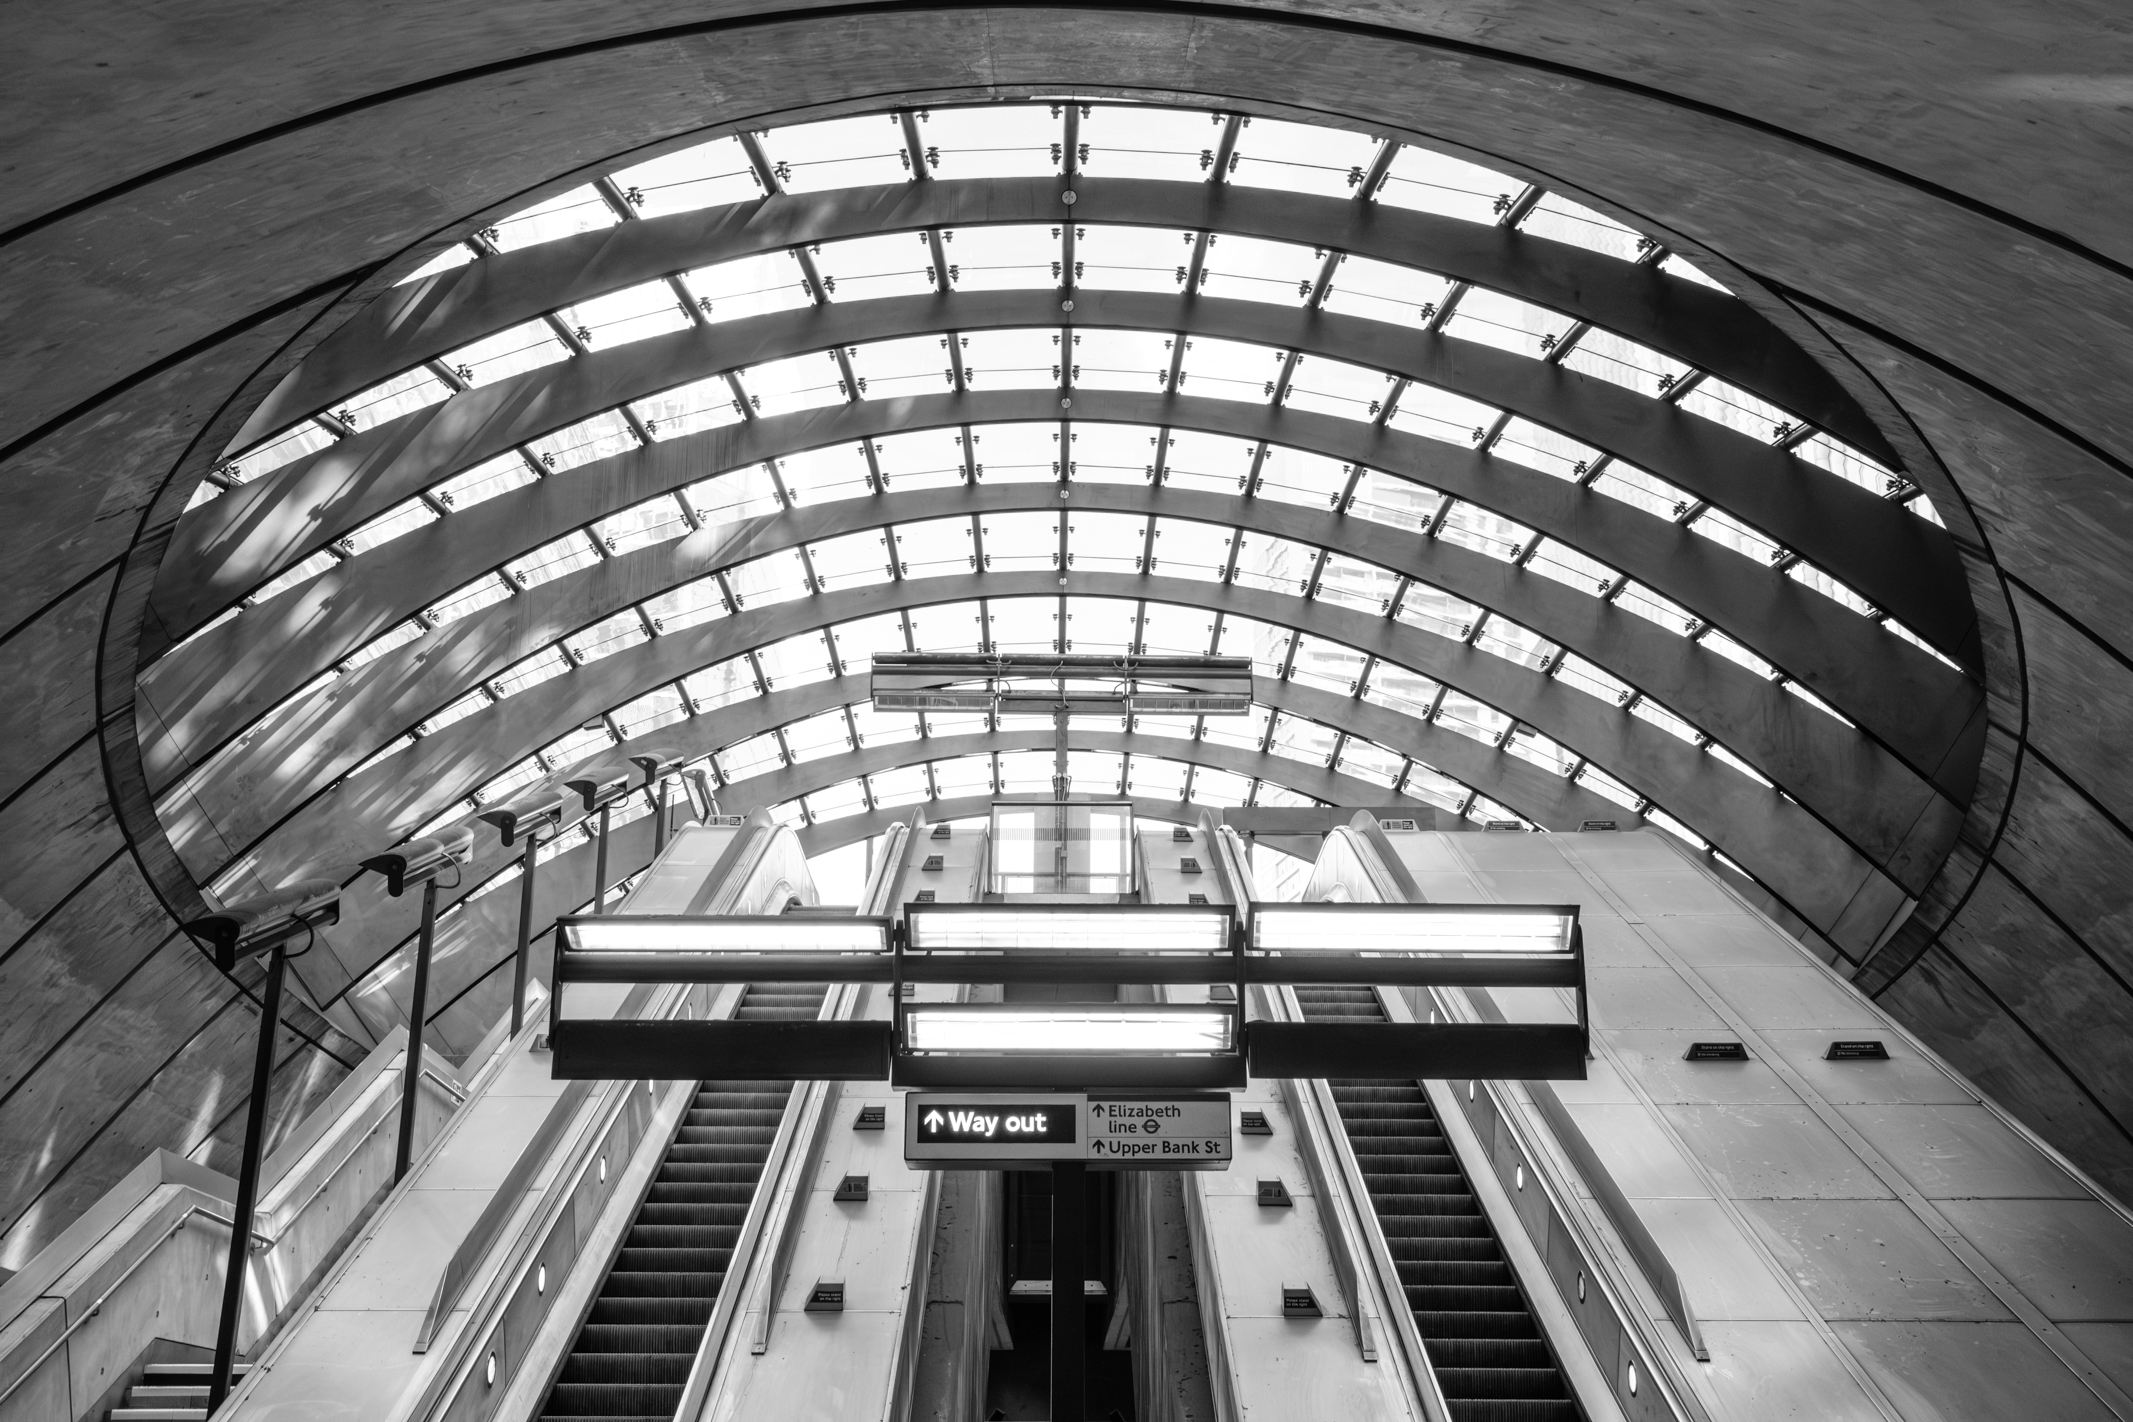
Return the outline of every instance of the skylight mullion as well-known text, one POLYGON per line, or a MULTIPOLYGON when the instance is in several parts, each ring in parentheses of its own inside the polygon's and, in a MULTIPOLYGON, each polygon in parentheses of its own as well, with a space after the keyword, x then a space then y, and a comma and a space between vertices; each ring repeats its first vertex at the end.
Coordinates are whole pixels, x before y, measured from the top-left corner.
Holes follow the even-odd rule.
POLYGON ((586 355, 590 348, 584 335, 565 324, 556 311, 543 312, 540 318, 569 350, 573 358, 586 355))
POLYGON ((1332 555, 1331 548, 1319 548, 1302 595, 1306 601, 1314 599, 1318 596, 1324 571, 1332 555))
POLYGON ((807 246, 794 246, 790 251, 802 273, 803 280, 809 291, 813 303, 818 306, 828 304, 829 291, 814 262, 812 254, 807 246))
POLYGON ((1366 467, 1361 462, 1348 466, 1347 477, 1343 487, 1333 504, 1334 511, 1345 515, 1349 510, 1366 467))
MULTIPOLYGON (((1396 378, 1380 409, 1372 418, 1372 425, 1382 429, 1391 419, 1408 387, 1410 382, 1404 378, 1396 378)), ((1357 466, 1359 475, 1361 466, 1357 466)))
POLYGON ((1558 337, 1548 336, 1542 338, 1545 352, 1542 358, 1545 364, 1559 364, 1568 356, 1582 338, 1594 329, 1592 322, 1578 321, 1558 337))
MULTIPOLYGON (((924 147, 919 134, 914 113, 908 109, 897 110, 897 118, 904 145, 904 159, 911 173, 913 182, 927 182, 933 180, 933 175, 926 165, 924 147)), ((945 265, 941 268, 945 276, 945 265)), ((936 258, 939 253, 936 245, 936 258)))
POLYGON ((626 221, 637 220, 639 216, 635 206, 609 175, 601 175, 592 180, 592 187, 619 219, 626 221))
POLYGON ((1529 184, 1499 212, 1497 226, 1515 229, 1532 211, 1546 195, 1546 190, 1537 185, 1529 184))
POLYGON ((1321 308, 1332 288, 1335 273, 1344 256, 1341 252, 1328 250, 1325 254, 1320 271, 1304 303, 1306 310, 1316 310, 1321 308))
POLYGON ((740 380, 738 372, 728 370, 723 376, 725 382, 733 394, 737 408, 744 422, 751 422, 759 417, 753 402, 740 380))
POLYGON ((1386 139, 1382 143, 1357 187, 1356 200, 1365 205, 1372 202, 1387 177, 1401 146, 1396 140, 1386 139))
POLYGON ((1288 397, 1291 383, 1301 358, 1300 351, 1291 350, 1286 353, 1280 374, 1272 384, 1273 388, 1270 393, 1270 403, 1277 408, 1283 405, 1288 397))
POLYGON ((767 194, 775 195, 784 191, 783 185, 762 146, 760 134, 744 129, 736 134, 755 176, 767 194))
POLYGON ((1211 156, 1209 181, 1218 186, 1226 183, 1230 171, 1236 160, 1236 149, 1243 122, 1243 116, 1239 114, 1220 115, 1224 122, 1223 133, 1211 156))

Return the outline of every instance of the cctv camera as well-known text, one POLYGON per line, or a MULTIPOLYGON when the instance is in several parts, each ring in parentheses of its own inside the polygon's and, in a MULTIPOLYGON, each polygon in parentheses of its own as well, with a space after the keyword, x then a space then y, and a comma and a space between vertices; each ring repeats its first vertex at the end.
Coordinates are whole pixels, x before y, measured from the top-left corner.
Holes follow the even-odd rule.
POLYGON ((464 865, 471 852, 473 836, 472 826, 462 825, 439 835, 412 840, 385 853, 363 860, 363 867, 386 876, 389 895, 400 897, 407 886, 433 879, 448 866, 464 865))
POLYGON ((185 932, 212 950, 217 967, 226 973, 233 970, 239 958, 265 952, 312 928, 338 923, 340 914, 340 885, 332 879, 308 879, 230 905, 219 911, 183 924, 185 932))

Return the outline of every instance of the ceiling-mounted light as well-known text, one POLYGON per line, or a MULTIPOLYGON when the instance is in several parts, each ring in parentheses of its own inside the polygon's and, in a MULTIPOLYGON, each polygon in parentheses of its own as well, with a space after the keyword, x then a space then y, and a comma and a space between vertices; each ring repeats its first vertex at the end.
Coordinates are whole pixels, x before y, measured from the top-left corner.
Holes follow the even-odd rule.
POLYGON ((1479 905, 1321 903, 1255 906, 1251 917, 1249 946, 1258 951, 1285 952, 1336 951, 1387 954, 1569 954, 1577 918, 1577 908, 1479 905))
POLYGON ((1161 1004, 1062 1004, 1041 1005, 912 1005, 903 1015, 906 1048, 917 1053, 989 1055, 1169 1055, 1225 1053, 1234 1050, 1235 1014, 1225 1009, 1161 1004))
POLYGON ((888 925, 884 919, 770 916, 678 917, 620 914, 604 916, 571 916, 559 920, 569 950, 590 953, 885 953, 888 949, 888 925))
POLYGON ((1227 907, 1027 905, 913 905, 906 920, 911 951, 1074 951, 1223 952, 1230 948, 1232 917, 1227 907))

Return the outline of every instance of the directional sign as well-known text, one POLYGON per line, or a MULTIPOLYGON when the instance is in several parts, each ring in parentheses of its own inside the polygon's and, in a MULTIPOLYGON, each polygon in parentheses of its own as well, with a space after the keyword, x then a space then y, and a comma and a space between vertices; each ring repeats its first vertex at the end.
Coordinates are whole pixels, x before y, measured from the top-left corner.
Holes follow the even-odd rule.
POLYGON ((1084 1161, 1096 1169, 1225 1169, 1233 1156, 1231 1099, 1225 1093, 1115 1092, 1075 1093, 911 1093, 905 1101, 905 1159, 913 1165, 994 1168, 1030 1167, 1057 1160, 1084 1161))

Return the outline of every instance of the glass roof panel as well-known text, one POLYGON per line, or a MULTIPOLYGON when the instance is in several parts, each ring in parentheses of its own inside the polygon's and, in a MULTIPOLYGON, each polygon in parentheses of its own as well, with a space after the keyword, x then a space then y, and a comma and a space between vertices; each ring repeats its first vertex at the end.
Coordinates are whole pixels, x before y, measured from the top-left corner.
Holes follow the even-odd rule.
POLYGON ((621 219, 590 184, 571 189, 539 204, 521 210, 496 222, 488 231, 491 240, 500 251, 508 252, 582 232, 603 229, 617 224, 621 219))
POLYGON ((969 574, 975 570, 975 541, 972 523, 968 517, 953 517, 898 525, 895 530, 895 546, 903 577, 914 578, 969 574))
POLYGON ((944 336, 925 335, 861 345, 851 349, 849 358, 863 398, 878 399, 943 392, 953 386, 944 336))
POLYGON ((1431 522, 1444 496, 1427 486, 1377 470, 1366 469, 1359 480, 1348 507, 1350 512, 1389 526, 1417 532, 1431 522))
POLYGON ((1634 693, 1634 688, 1594 664, 1572 653, 1564 657, 1554 674, 1557 679, 1595 697, 1617 705, 1625 704, 1634 693))
POLYGON ((757 697, 760 693, 753 669, 745 656, 734 656, 683 678, 682 686, 700 714, 757 697))
POLYGON ((776 512, 784 506, 777 496, 776 484, 766 466, 749 464, 688 486, 683 492, 684 498, 707 527, 721 527, 736 521, 776 512))
POLYGON ((1194 739, 1200 718, 1190 715, 1137 715, 1134 719, 1134 731, 1139 734, 1172 739, 1194 739))
POLYGON ((803 799, 810 819, 816 823, 830 822, 864 812, 868 808, 864 787, 856 780, 841 783, 808 793, 803 799))
POLYGON ((1174 519, 1157 519, 1154 566, 1149 570, 1160 575, 1218 582, 1227 564, 1232 535, 1229 530, 1213 525, 1174 519))
POLYGON ((758 649, 754 655, 765 683, 772 692, 786 690, 828 680, 834 675, 829 648, 824 631, 815 629, 793 635, 758 649))
POLYGON ((1137 753, 1131 758, 1127 771, 1127 793, 1136 797, 1154 800, 1177 800, 1182 799, 1188 767, 1186 763, 1137 753))
POLYGON ((1782 546, 1715 507, 1707 509, 1687 526, 1697 533, 1760 562, 1769 563, 1777 561, 1784 553, 1782 546))
POLYGON ((1202 293, 1214 297, 1255 301, 1300 308, 1315 283, 1323 263, 1322 255, 1305 246, 1232 234, 1210 234, 1202 274, 1202 293))
POLYGON ((427 630, 426 624, 419 620, 411 620, 396 625, 359 648, 341 662, 338 669, 344 672, 356 669, 422 636, 427 630))
POLYGON ((1321 309, 1411 327, 1417 327, 1440 307, 1452 285, 1448 279, 1427 271, 1343 253, 1332 284, 1321 309))
POLYGON ((1443 809, 1457 813, 1470 800, 1472 792, 1463 784, 1431 767, 1416 762, 1410 770, 1401 792, 1443 809))
POLYGON ((1660 268, 1667 273, 1715 290, 1728 292, 1728 288, 1677 254, 1670 254, 1660 264, 1660 268))
POLYGON ((335 412, 342 421, 357 429, 371 428, 449 398, 453 389, 426 367, 417 367, 350 397, 335 412))
POLYGON ((1068 651, 1082 654, 1125 655, 1129 653, 1135 637, 1138 620, 1135 603, 1122 599, 1081 597, 1068 600, 1068 651))
POLYGON ((1519 726, 1504 747, 1511 753, 1558 776, 1567 776, 1577 763, 1577 756, 1567 748, 1528 727, 1519 726))
POLYGON ((615 654, 648 641, 649 637, 638 614, 633 608, 605 619, 564 639, 563 646, 572 658, 581 665, 615 654))
POLYGON ((941 179, 966 179, 1011 176, 1034 176, 1058 173, 1064 120, 1054 104, 1003 103, 973 107, 938 109, 920 113, 917 126, 922 150, 933 173, 941 179))
POLYGON ((306 421, 252 448, 237 460, 227 461, 220 467, 220 472, 238 482, 250 482, 292 462, 328 447, 336 442, 336 435, 312 421, 306 421))
POLYGON ((593 535, 613 554, 624 554, 639 548, 684 537, 691 530, 678 502, 672 495, 664 495, 622 511, 593 525, 593 535))
POLYGON ((611 718, 625 738, 641 737, 688 718, 689 713, 676 687, 670 685, 657 688, 611 713, 611 718))
POLYGON ((1271 740, 1267 748, 1273 753, 1291 759, 1325 766, 1331 757, 1335 736, 1331 729, 1292 714, 1284 713, 1274 719, 1271 740))
POLYGON ((874 709, 870 703, 859 703, 850 708, 863 745, 880 746, 910 742, 919 738, 918 716, 909 712, 887 712, 874 709))
POLYGON ((1477 287, 1468 289, 1443 328, 1446 334, 1537 358, 1549 351, 1574 324, 1570 318, 1517 298, 1477 287))
POLYGON ((722 780, 728 783, 749 778, 782 767, 784 759, 774 734, 766 732, 743 740, 717 752, 714 758, 722 780))
POLYGON ((1253 804, 1262 807, 1285 808, 1308 808, 1322 803, 1315 798, 1289 788, 1261 780, 1254 788, 1253 804))
POLYGON ((794 505, 811 506, 843 499, 861 497, 871 494, 870 473, 862 447, 854 443, 841 443, 783 456, 774 462, 794 505))
MULTIPOLYGON (((871 659, 877 652, 903 652, 905 648, 902 619, 896 612, 836 624, 830 631, 840 669, 846 675, 866 675, 870 671, 871 659)), ((914 722, 911 733, 917 734, 914 722)))
POLYGON ((1363 698, 1373 704, 1420 718, 1427 718, 1440 686, 1434 680, 1395 664, 1380 662, 1372 672, 1363 692, 1363 698))
POLYGON ((985 569, 995 571, 1043 571, 1058 567, 1060 516, 1049 512, 1003 512, 982 515, 979 520, 982 533, 985 569))
POLYGON ((762 135, 763 147, 777 177, 789 192, 811 192, 841 187, 890 184, 912 179, 899 120, 894 114, 875 114, 776 128, 762 135))
POLYGON ((1172 339, 1159 332, 1089 329, 1074 332, 1072 382, 1077 388, 1121 390, 1153 394, 1160 391, 1168 370, 1172 339))
POLYGON ((1166 603, 1145 604, 1141 621, 1141 640, 1143 652, 1150 655, 1207 655, 1213 651, 1214 615, 1205 609, 1166 603))
POLYGON ((1076 423, 1070 427, 1071 477, 1081 482, 1138 485, 1148 483, 1152 477, 1157 432, 1152 427, 1114 424, 1076 423))
POLYGON ((714 577, 703 577, 677 587, 646 601, 642 606, 659 632, 672 633, 725 616, 724 598, 714 577))
POLYGON ((527 447, 547 470, 561 472, 640 447, 640 441, 619 412, 607 411, 528 443, 527 447))
POLYGON ((1068 514, 1070 564, 1080 572, 1134 573, 1140 571, 1148 519, 1144 516, 1094 512, 1083 510, 1068 514))
POLYGON ((1038 225, 1002 224, 943 230, 941 234, 955 290, 966 291, 1044 288, 1054 286, 1061 280, 1062 244, 1058 228, 1038 225))
POLYGON ((1303 356, 1294 369, 1283 406, 1359 421, 1369 421, 1380 413, 1395 384, 1391 375, 1322 356, 1303 356))
POLYGON ((1068 758, 1069 792, 1078 795, 1112 795, 1122 793, 1124 774, 1123 756, 1117 753, 1069 750, 1068 758))
POLYGON ((1711 630, 1699 639, 1699 645, 1762 677, 1773 678, 1777 670, 1768 662, 1722 632, 1711 630))
POLYGON ((1715 421, 1758 440, 1768 441, 1782 438, 1796 427, 1797 421, 1778 408, 1739 388, 1714 378, 1706 378, 1676 402, 1681 409, 1715 421))
POLYGON ((1410 585, 1400 603, 1396 616, 1398 621, 1438 635, 1458 640, 1467 636, 1480 612, 1479 607, 1440 589, 1416 582, 1410 585))
POLYGON ((253 591, 248 600, 255 602, 265 602, 280 593, 304 583, 337 565, 339 560, 331 553, 322 549, 291 566, 253 591))
POLYGON ((954 486, 963 483, 961 434, 951 427, 905 432, 884 437, 874 442, 876 461, 886 485, 897 490, 919 490, 954 486))
POLYGON ((1556 650, 1555 644, 1524 627, 1497 616, 1491 616, 1473 642, 1475 647, 1536 671, 1546 664, 1556 650))
POLYGON ((1352 695, 1358 690, 1365 661, 1363 654, 1347 646, 1318 637, 1304 636, 1299 642, 1291 670, 1291 680, 1343 695, 1352 695))
POLYGON ((1088 148, 1080 167, 1092 176, 1203 182, 1222 133, 1222 116, 1199 111, 1133 106, 1093 105, 1079 124, 1079 139, 1088 148))
POLYGON ((1646 243, 1640 234, 1609 217, 1551 191, 1542 197, 1519 225, 1521 231, 1556 241, 1568 243, 1627 261, 1636 260, 1646 243))
POLYGON ((739 422, 744 418, 729 382, 724 375, 715 375, 632 402, 630 407, 656 438, 670 439, 739 422))
POLYGON ((1228 494, 1240 492, 1247 481, 1257 443, 1239 438, 1182 428, 1171 433, 1165 461, 1165 485, 1228 494))
POLYGON ((673 290, 664 280, 655 280, 560 309, 556 315, 566 325, 572 328, 582 342, 598 350, 688 328, 693 324, 673 290))
POLYGON ((1335 507, 1350 475, 1350 466, 1326 456, 1279 446, 1269 446, 1260 464, 1258 496, 1322 510, 1335 507))
POLYGON ((517 452, 498 456, 433 486, 429 493, 449 509, 463 509, 518 488, 537 482, 538 477, 517 452))
POLYGON ((1598 449, 1521 418, 1513 418, 1490 446, 1489 453, 1567 480, 1577 480, 1601 455, 1598 449))
POLYGON ((833 354, 817 351, 749 367, 735 373, 753 408, 761 415, 770 416, 843 403, 846 399, 841 374, 833 354))
POLYGON ((942 652, 973 649, 980 634, 978 603, 959 602, 910 609, 908 615, 915 650, 922 652, 942 652))
POLYGON ((475 254, 464 242, 454 242, 424 264, 395 281, 394 286, 406 285, 466 265, 475 259, 475 254))
POLYGON ((1518 179, 1442 154, 1412 146, 1403 146, 1393 161, 1376 199, 1392 206, 1411 208, 1481 223, 1492 223, 1526 185, 1518 179))
POLYGON ((877 806, 884 809, 899 808, 924 802, 931 797, 924 764, 901 767, 874 773, 868 777, 869 790, 877 806))
POLYGON ((1787 569, 1787 576, 1813 589, 1850 610, 1863 616, 1871 616, 1875 611, 1873 604, 1822 570, 1802 561, 1787 569))
POLYGON ((1261 117, 1246 117, 1240 132, 1228 180, 1242 186, 1269 187, 1336 197, 1350 196, 1374 157, 1378 141, 1364 134, 1261 117))
POLYGON ((705 317, 714 323, 763 315, 811 306, 813 301, 797 261, 790 251, 779 251, 743 257, 689 271, 683 279, 705 317))
POLYGON ((1021 389, 1055 387, 1062 384, 1061 361, 1061 332, 1055 328, 977 331, 963 336, 963 357, 968 385, 977 390, 1021 389))
POLYGON ((1635 581, 1630 581, 1614 600, 1615 605, 1647 620, 1677 635, 1684 635, 1698 624, 1698 619, 1677 604, 1635 581))
POLYGON ((504 573, 521 588, 536 587, 600 561, 600 552, 583 531, 573 531, 504 565, 504 573))
POLYGON ((984 734, 992 729, 991 721, 987 715, 980 713, 950 713, 928 712, 923 717, 930 738, 984 734))
POLYGON ((1612 460, 1590 486, 1597 492, 1630 504, 1662 519, 1672 520, 1689 507, 1689 496, 1682 490, 1633 466, 1612 460))
POLYGON ((1640 698, 1630 707, 1632 715, 1639 719, 1656 726, 1678 739, 1694 744, 1702 740, 1700 733, 1692 725, 1649 698, 1640 698))
POLYGON ((1053 481, 1060 473, 1057 423, 988 424, 973 431, 973 454, 981 485, 1053 481))
POLYGON ((1338 554, 1328 556, 1321 573, 1317 596, 1320 600, 1353 608, 1374 615, 1381 615, 1388 606, 1399 582, 1398 576, 1388 569, 1338 554))
POLYGON ((841 707, 785 724, 782 728, 784 739, 795 763, 804 763, 851 750, 849 731, 843 709, 841 707))
POLYGON ((1202 739, 1211 743, 1256 752, 1263 746, 1271 714, 1270 708, 1256 704, 1243 716, 1229 715, 1205 718, 1202 739))
POLYGON ((1902 482, 1892 471, 1848 445, 1820 433, 1794 447, 1793 452, 1799 457, 1877 495, 1887 496, 1902 482))
POLYGON ((1588 593, 1596 594, 1611 586, 1616 571, 1576 549, 1553 539, 1543 539, 1525 565, 1530 570, 1588 593))
POLYGON ((453 369, 462 381, 470 385, 484 384, 570 358, 570 351, 544 320, 536 319, 477 340, 442 357, 442 362, 453 369))
POLYGON ((1202 765, 1193 769, 1191 783, 1191 798, 1194 803, 1213 808, 1230 808, 1244 805, 1253 785, 1250 778, 1202 765))
POLYGON ((339 546, 351 555, 360 555, 406 533, 435 521, 438 516, 429 506, 418 499, 411 499, 388 510, 357 529, 341 541, 339 546))
POLYGON ((1411 383, 1403 391, 1388 424, 1401 431, 1467 447, 1475 445, 1500 413, 1493 407, 1425 384, 1411 383))
POLYGON ((999 774, 999 794, 1041 794, 1051 791, 1054 762, 1051 752, 1022 751, 1001 754, 997 757, 999 774))
POLYGON ((479 711, 486 709, 491 703, 487 695, 478 689, 462 696, 417 723, 413 732, 418 736, 433 735, 479 711))
POLYGON ((1561 362, 1566 368, 1602 379, 1650 397, 1662 394, 1693 368, 1654 349, 1614 333, 1595 328, 1582 335, 1561 362))
POLYGON ((1443 522, 1439 535, 1449 541, 1493 557, 1509 559, 1517 554, 1532 535, 1532 530, 1492 512, 1462 501, 1455 501, 1443 522))
POLYGON ((654 217, 669 213, 749 201, 761 195, 762 188, 738 138, 727 136, 614 171, 611 178, 643 217, 654 217))
POLYGON ((1440 703, 1435 724, 1488 745, 1498 745, 1511 725, 1511 719, 1498 710, 1455 690, 1448 690, 1440 703))
POLYGON ((842 591, 890 582, 886 530, 868 529, 810 544, 807 550, 816 574, 818 590, 836 589, 842 591))
MULTIPOLYGON (((1288 649, 1294 635, 1287 629, 1243 617, 1227 616, 1222 619, 1221 634, 1214 655, 1252 658, 1254 675, 1278 679, 1287 660, 1288 649)), ((1204 653, 1206 645, 1204 639, 1196 650, 1204 653)))
POLYGON ((923 233, 904 232, 821 243, 811 248, 817 271, 833 300, 843 302, 929 294, 937 288, 931 271, 930 247, 923 233))
POLYGON ((1365 740, 1351 737, 1342 748, 1336 768, 1339 772, 1387 788, 1396 783, 1405 763, 1405 757, 1365 740))
POLYGON ((724 576, 736 603, 745 608, 757 608, 774 605, 806 594, 808 590, 803 566, 796 550, 783 550, 741 564, 727 571, 724 576))
POLYGON ((1198 234, 1177 229, 1087 223, 1076 227, 1076 282, 1091 288, 1169 293, 1182 288, 1198 234))
POLYGON ((1240 534, 1233 579, 1236 584, 1300 597, 1317 562, 1318 550, 1311 546, 1253 531, 1240 534))
POLYGON ((1281 372, 1284 353, 1272 348, 1201 336, 1187 336, 1186 353, 1180 375, 1180 393, 1265 404, 1272 397, 1272 384, 1281 372))
POLYGON ((1578 785, 1629 809, 1639 810, 1646 804, 1643 797, 1625 785, 1591 765, 1587 765, 1574 779, 1578 785))
POLYGON ((988 755, 970 755, 931 762, 931 772, 941 798, 958 798, 993 793, 992 757, 988 755))

